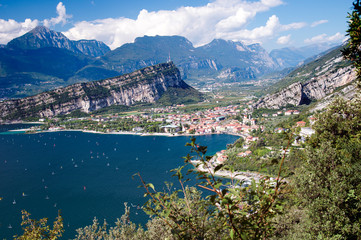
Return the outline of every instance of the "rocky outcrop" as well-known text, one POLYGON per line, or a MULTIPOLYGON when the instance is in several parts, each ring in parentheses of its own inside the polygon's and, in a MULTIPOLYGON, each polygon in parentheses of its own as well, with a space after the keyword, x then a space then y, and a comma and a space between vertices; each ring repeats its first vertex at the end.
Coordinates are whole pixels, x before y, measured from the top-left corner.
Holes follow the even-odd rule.
POLYGON ((180 72, 173 63, 164 63, 145 68, 132 73, 113 78, 92 82, 75 84, 70 86, 43 93, 30 97, 19 99, 0 102, 0 119, 20 119, 31 116, 44 117, 50 117, 62 114, 67 114, 73 111, 78 110, 88 113, 92 111, 113 105, 131 105, 138 102, 143 102, 152 103, 158 100, 167 89, 172 88, 192 88, 181 80, 180 72))
POLYGON ((349 66, 341 68, 336 69, 329 65, 325 65, 325 67, 319 69, 317 76, 312 78, 304 83, 298 82, 291 85, 285 88, 274 94, 267 95, 259 100, 254 106, 255 108, 259 108, 278 109, 287 106, 288 104, 296 106, 304 104, 308 104, 314 100, 319 100, 332 93, 338 88, 346 85, 353 81, 356 77, 353 67, 349 66))

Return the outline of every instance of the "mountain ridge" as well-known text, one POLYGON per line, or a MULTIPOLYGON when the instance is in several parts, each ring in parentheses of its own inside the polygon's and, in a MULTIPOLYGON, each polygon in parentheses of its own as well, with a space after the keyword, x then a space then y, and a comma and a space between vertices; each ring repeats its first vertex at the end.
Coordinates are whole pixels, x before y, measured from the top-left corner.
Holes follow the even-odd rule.
POLYGON ((17 49, 35 49, 49 47, 62 48, 77 53, 81 53, 88 56, 96 57, 101 56, 110 51, 110 49, 107 45, 102 42, 95 40, 83 40, 75 41, 69 40, 66 36, 59 32, 53 31, 49 29, 44 26, 37 26, 37 27, 25 34, 21 36, 10 41, 5 47, 17 49))
POLYGON ((355 70, 351 63, 343 58, 341 50, 344 46, 340 46, 324 55, 298 68, 290 73, 289 75, 273 86, 275 90, 258 100, 254 107, 255 108, 260 108, 277 109, 291 105, 297 106, 305 104, 307 105, 314 101, 318 101, 335 92, 340 88, 352 83, 356 78, 355 70))
POLYGON ((0 102, 0 119, 7 120, 21 119, 29 117, 50 117, 67 114, 77 110, 87 113, 106 107, 114 105, 124 105, 129 106, 140 102, 149 103, 153 103, 160 99, 168 89, 180 89, 187 90, 189 94, 198 92, 185 83, 181 78, 178 68, 171 62, 169 63, 164 63, 141 69, 131 73, 116 77, 102 80, 85 83, 77 83, 69 86, 38 94, 34 96, 0 102))

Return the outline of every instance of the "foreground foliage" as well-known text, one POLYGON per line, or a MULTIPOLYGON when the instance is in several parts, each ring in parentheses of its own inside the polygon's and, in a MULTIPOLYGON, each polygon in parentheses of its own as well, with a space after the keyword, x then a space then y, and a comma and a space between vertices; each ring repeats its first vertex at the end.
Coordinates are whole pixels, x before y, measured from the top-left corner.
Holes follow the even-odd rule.
MULTIPOLYGON (((233 179, 225 181, 217 178, 213 173, 208 174, 192 170, 188 171, 197 177, 196 186, 192 187, 184 185, 189 179, 184 178, 183 171, 185 167, 195 156, 203 164, 208 164, 211 157, 206 156, 207 147, 197 145, 194 138, 187 145, 191 147, 191 152, 185 159, 186 165, 179 168, 173 170, 175 176, 178 180, 180 190, 173 190, 173 185, 168 183, 166 191, 157 191, 152 183, 146 183, 138 173, 146 193, 144 195, 150 198, 143 208, 152 218, 147 224, 147 230, 137 226, 129 221, 129 208, 126 207, 126 212, 121 219, 116 222, 116 226, 108 229, 105 222, 101 228, 95 219, 93 225, 78 230, 77 239, 159 239, 161 233, 161 239, 259 239, 271 236, 275 228, 273 220, 276 214, 282 212, 282 195, 285 189, 285 183, 280 180, 272 182, 265 178, 257 182, 253 180, 249 186, 242 186, 243 182, 233 179), (201 194, 200 187, 211 194, 201 194)), ((219 166, 214 171, 218 171, 223 166, 219 166)))
POLYGON ((53 224, 53 228, 51 230, 50 226, 48 226, 47 222, 48 220, 47 218, 43 218, 39 220, 32 219, 31 220, 30 215, 31 214, 24 210, 22 212, 22 221, 21 226, 23 226, 23 231, 24 231, 23 235, 13 237, 17 240, 39 240, 44 239, 55 240, 61 237, 63 232, 64 232, 63 227, 63 220, 59 212, 57 217, 53 224))
POLYGON ((284 215, 278 219, 278 228, 276 232, 276 239, 361 239, 361 177, 360 173, 361 169, 361 99, 359 95, 353 100, 347 102, 341 99, 336 100, 325 112, 317 115, 318 120, 313 127, 316 132, 309 141, 305 153, 305 157, 301 165, 296 171, 295 175, 291 182, 293 193, 290 197, 284 215))

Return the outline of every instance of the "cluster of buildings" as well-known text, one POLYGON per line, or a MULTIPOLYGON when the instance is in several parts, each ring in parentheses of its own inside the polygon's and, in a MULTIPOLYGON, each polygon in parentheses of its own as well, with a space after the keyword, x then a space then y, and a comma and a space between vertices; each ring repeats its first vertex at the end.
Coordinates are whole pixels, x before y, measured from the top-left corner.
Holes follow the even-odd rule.
MULTIPOLYGON (((151 108, 142 113, 130 114, 129 115, 113 114, 105 116, 99 115, 92 115, 89 117, 68 119, 67 122, 76 121, 84 121, 83 129, 88 130, 86 122, 91 121, 108 132, 115 131, 115 129, 107 129, 112 125, 108 123, 131 119, 132 122, 139 123, 139 127, 135 126, 133 130, 134 132, 139 133, 144 130, 140 127, 146 123, 157 123, 161 132, 172 134, 210 134, 214 133, 221 134, 223 133, 241 135, 245 138, 248 137, 250 132, 264 127, 256 125, 256 120, 252 118, 250 112, 247 108, 242 110, 240 105, 231 105, 223 107, 216 107, 209 109, 196 111, 191 113, 187 113, 181 109, 183 105, 159 108, 151 108)), ((61 126, 61 122, 50 127, 54 130, 61 126)), ((58 119, 53 118, 52 122, 58 122, 58 119)), ((45 121, 45 119, 41 119, 38 121, 45 121)))
POLYGON ((273 116, 271 117, 283 116, 283 115, 285 116, 296 115, 300 114, 300 111, 296 110, 281 110, 276 112, 272 114, 265 113, 263 115, 262 113, 262 117, 268 117, 273 116))
POLYGON ((240 134, 244 134, 248 135, 249 131, 256 130, 260 127, 256 125, 256 120, 251 118, 250 115, 245 114, 241 121, 236 119, 238 115, 239 116, 243 114, 239 108, 239 106, 235 106, 231 105, 226 107, 217 107, 203 111, 198 111, 194 113, 188 114, 174 114, 165 116, 159 120, 165 121, 168 125, 162 126, 165 132, 171 133, 180 132, 191 134, 204 134, 219 133, 240 134))

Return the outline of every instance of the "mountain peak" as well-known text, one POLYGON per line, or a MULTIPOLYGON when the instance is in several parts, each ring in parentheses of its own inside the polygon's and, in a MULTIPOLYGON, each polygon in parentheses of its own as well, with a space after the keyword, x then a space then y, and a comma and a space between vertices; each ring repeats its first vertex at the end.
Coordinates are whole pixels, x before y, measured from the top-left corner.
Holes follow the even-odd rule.
POLYGON ((39 25, 27 33, 19 37, 14 39, 7 44, 7 47, 15 49, 35 49, 51 47, 65 49, 77 53, 81 53, 87 55, 96 57, 104 55, 106 52, 110 51, 110 48, 104 44, 104 43, 92 40, 90 41, 86 40, 76 41, 69 40, 65 35, 60 32, 53 31, 44 26, 39 25))
POLYGON ((38 26, 31 30, 29 33, 40 33, 43 32, 41 33, 50 32, 52 31, 48 28, 42 25, 38 25, 38 26))

